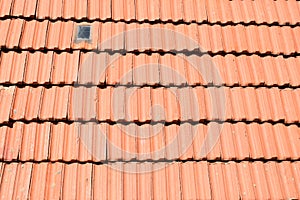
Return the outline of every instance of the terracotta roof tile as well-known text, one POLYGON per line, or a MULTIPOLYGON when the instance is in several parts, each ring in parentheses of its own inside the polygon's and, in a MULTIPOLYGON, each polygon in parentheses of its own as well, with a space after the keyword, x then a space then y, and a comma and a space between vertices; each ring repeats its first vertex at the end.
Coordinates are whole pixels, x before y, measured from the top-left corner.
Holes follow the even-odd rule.
MULTIPOLYGON (((125 186, 126 184, 126 188, 124 188, 124 192, 123 197, 125 199, 129 199, 133 197, 137 197, 138 193, 137 192, 137 174, 135 173, 124 173, 123 179, 124 183, 125 186), (130 187, 127 186, 131 185, 130 186, 130 187)), ((125 171, 129 171, 132 170, 137 171, 137 164, 135 163, 131 163, 129 164, 125 163, 124 165, 124 169, 125 171)))
MULTIPOLYGON (((295 39, 297 36, 298 34, 299 36, 300 28, 298 27, 296 27, 293 33, 295 39)), ((296 49, 297 53, 300 48, 300 42, 298 40, 294 40, 297 42, 295 43, 296 49)))
POLYGON ((51 40, 47 39, 46 38, 46 42, 45 46, 47 46, 49 48, 56 49, 58 48, 59 38, 61 36, 59 36, 61 29, 61 23, 63 22, 58 21, 57 22, 51 23, 49 23, 48 27, 47 38, 51 38, 51 40))
POLYGON ((181 166, 181 171, 182 179, 181 177, 182 185, 182 198, 187 199, 194 199, 198 198, 196 196, 195 180, 194 169, 194 165, 190 163, 182 163, 181 166))
MULTIPOLYGON (((93 181, 93 185, 92 189, 93 189, 92 193, 95 199, 101 198, 106 199, 107 199, 108 194, 107 187, 107 182, 108 172, 107 174, 108 169, 107 166, 103 165, 93 165, 93 177, 102 177, 102 179, 94 178, 93 181)), ((125 181, 124 182, 125 184, 125 181)))
POLYGON ((34 156, 34 148, 31 148, 34 146, 36 137, 36 134, 33 134, 37 132, 36 127, 37 129, 37 124, 31 124, 29 125, 24 127, 23 131, 22 144, 22 145, 20 153, 20 159, 25 160, 33 160, 34 156))
POLYGON ((111 0, 103 0, 105 1, 101 1, 100 4, 100 19, 104 20, 106 19, 110 19, 112 17, 111 10, 111 4, 112 6, 111 0))
POLYGON ((290 105, 291 106, 298 104, 294 101, 295 99, 291 89, 286 89, 282 91, 281 90, 281 94, 283 105, 286 107, 284 108, 286 116, 288 112, 287 121, 293 121, 291 117, 293 116, 297 116, 297 112, 298 110, 296 106, 294 109, 291 109, 290 105), (286 106, 289 105, 288 107, 286 106))
POLYGON ((51 129, 50 131, 51 126, 52 125, 48 122, 45 123, 37 126, 36 139, 36 141, 40 141, 37 143, 33 145, 35 146, 34 153, 34 159, 38 161, 42 161, 45 158, 49 158, 48 155, 49 155, 49 151, 50 135, 51 129))
POLYGON ((29 190, 31 178, 32 169, 33 167, 32 163, 24 163, 26 164, 18 165, 18 171, 16 177, 17 177, 16 180, 15 179, 17 185, 18 185, 14 193, 13 198, 29 198, 29 190))
POLYGON ((36 11, 36 15, 37 19, 42 19, 49 18, 50 11, 49 13, 49 11, 51 8, 50 9, 51 1, 45 0, 39 0, 37 6, 36 11))
POLYGON ((61 17, 63 12, 62 5, 63 7, 63 1, 61 0, 51 0, 51 5, 53 6, 49 6, 49 14, 45 17, 47 18, 56 19, 61 17))
POLYGON ((48 167, 48 171, 47 180, 49 184, 46 185, 46 190, 47 192, 45 197, 48 198, 60 198, 61 196, 61 183, 63 179, 63 167, 64 167, 62 163, 50 163, 48 167))
POLYGON ((223 177, 222 166, 217 164, 211 164, 213 165, 209 165, 209 173, 211 185, 215 186, 214 187, 214 190, 212 190, 212 198, 221 198, 226 192, 225 187, 223 187, 221 186, 226 184, 225 183, 223 177))
MULTIPOLYGON (((121 3, 124 4, 124 14, 121 19, 124 19, 126 21, 131 21, 135 19, 136 19, 135 3, 136 2, 133 2, 129 0, 125 0, 125 1, 121 3)), ((97 16, 94 17, 97 18, 97 16)))
POLYGON ((75 10, 75 5, 76 7, 76 11, 77 11, 78 7, 79 6, 75 4, 77 4, 78 1, 74 0, 73 0, 69 1, 68 6, 67 7, 64 3, 62 10, 62 16, 66 19, 68 19, 75 18, 75 14, 76 15, 76 19, 78 19, 77 14, 77 12, 76 13, 75 10))
POLYGON ((21 0, 19 1, 14 1, 12 9, 12 14, 17 16, 21 16, 23 13, 24 8, 26 0, 21 0))
MULTIPOLYGON (((135 5, 136 6, 136 10, 135 7, 132 7, 133 10, 135 10, 135 18, 132 19, 136 19, 140 21, 149 20, 148 17, 148 8, 149 10, 148 6, 145 6, 146 4, 150 5, 147 2, 147 0, 139 0, 141 1, 137 1, 135 5)), ((114 8, 116 13, 120 12, 120 9, 115 5, 112 7, 114 8)), ((120 19, 124 18, 123 17, 122 14, 119 18, 120 19)), ((119 19, 114 16, 112 17, 114 18, 119 19)), ((120 2, 124 2, 121 0, 120 0, 120 2)))
POLYGON ((222 154, 224 160, 232 160, 235 154, 234 143, 234 135, 231 129, 231 128, 230 124, 224 124, 223 130, 224 130, 223 134, 221 134, 220 139, 221 140, 222 154))
POLYGON ((240 195, 241 197, 241 192, 240 192, 238 187, 235 186, 239 185, 239 183, 237 171, 237 164, 232 162, 227 164, 226 164, 222 166, 223 170, 224 180, 225 180, 226 188, 228 191, 227 193, 226 191, 226 196, 228 196, 228 198, 237 197, 238 199, 240 195))
POLYGON ((103 50, 108 50, 112 49, 112 41, 110 39, 112 35, 112 24, 111 22, 107 22, 107 23, 100 24, 98 42, 98 49, 103 50), (104 30, 106 31, 101 31, 104 30))
POLYGON ((277 155, 280 160, 281 158, 286 159, 289 157, 286 153, 290 151, 291 151, 290 146, 286 143, 288 142, 288 138, 282 136, 280 133, 283 127, 279 124, 278 124, 276 128, 274 130, 274 134, 276 142, 277 146, 278 144, 277 155))
POLYGON ((246 162, 242 162, 241 164, 237 165, 237 170, 240 184, 240 188, 241 196, 244 198, 251 198, 249 199, 255 198, 254 187, 254 186, 252 183, 251 177, 250 164, 246 162))
POLYGON ((6 16, 10 14, 11 7, 13 2, 13 0, 8 0, 10 1, 1 1, 2 5, 0 11, 0 15, 1 17, 6 16))
MULTIPOLYGON (((190 14, 189 11, 186 13, 183 14, 186 15, 184 19, 190 19, 188 20, 193 21, 200 22, 207 21, 207 17, 205 4, 204 1, 188 1, 188 3, 194 3, 194 4, 191 8, 190 5, 186 4, 185 3, 185 8, 187 11, 189 7, 190 8, 193 10, 193 14, 190 14), (189 18, 186 18, 192 16, 194 13, 194 17, 193 19, 189 18)), ((183 2, 185 2, 184 0, 183 2)))
POLYGON ((113 163, 112 166, 112 168, 108 168, 108 199, 121 199, 123 195, 123 175, 122 171, 115 170, 114 167, 115 167, 122 170, 123 168, 123 163, 113 163))
POLYGON ((235 144, 236 154, 237 158, 242 160, 248 157, 249 156, 250 148, 249 144, 249 140, 247 136, 247 132, 246 130, 247 126, 243 123, 238 121, 237 126, 232 126, 232 131, 234 132, 235 136, 235 144))
POLYGON ((2 185, 0 192, 3 193, 2 199, 11 198, 13 197, 14 187, 14 183, 16 179, 18 164, 19 163, 13 163, 13 164, 6 166, 4 171, 4 167, 3 165, 2 170, 3 168, 1 176, 3 181, 1 181, 2 185))
POLYGON ((21 38, 23 34, 22 33, 22 29, 25 22, 24 20, 15 19, 11 19, 9 29, 7 33, 6 45, 9 49, 10 48, 18 47, 20 39, 21 38))
POLYGON ((12 52, 8 52, 10 53, 4 54, 1 58, 1 76, 0 76, 3 82, 4 83, 9 82, 9 78, 11 73, 12 68, 13 58, 14 53, 12 52))
POLYGON ((9 29, 9 28, 11 21, 10 19, 5 19, 7 20, 2 20, 0 21, 1 29, 2 34, 3 32, 3 37, 1 37, 0 42, 1 47, 4 46, 5 46, 6 42, 5 44, 7 36, 9 29))
MULTIPOLYGON (((223 1, 219 2, 220 4, 220 13, 221 21, 222 23, 226 23, 227 21, 231 21, 232 19, 233 12, 232 11, 230 4, 227 3, 229 2, 223 1)), ((238 2, 240 2, 239 0, 238 2)))
POLYGON ((12 108, 12 101, 15 89, 14 87, 1 87, 0 90, 1 108, 0 106, 0 122, 7 121, 9 117, 10 111, 12 108))
POLYGON ((255 185, 255 192, 257 197, 260 198, 270 198, 270 193, 268 189, 268 183, 267 181, 265 172, 263 163, 259 162, 256 162, 252 164, 253 169, 252 172, 253 179, 252 177, 253 182, 255 185))
POLYGON ((167 180, 166 169, 165 171, 166 164, 162 164, 158 163, 159 164, 154 164, 154 168, 159 167, 164 167, 162 168, 164 169, 153 172, 153 197, 159 199, 167 199, 167 180))
MULTIPOLYGON (((74 24, 73 22, 65 22, 67 23, 62 23, 60 31, 60 35, 59 40, 58 49, 62 49, 62 50, 66 49, 70 49, 71 43, 72 40, 71 40, 73 32, 74 24)), ((49 40, 53 40, 52 38, 48 38, 49 40)), ((55 31, 57 30, 52 30, 55 31)))
POLYGON ((294 180, 292 172, 291 167, 288 162, 283 162, 279 164, 279 172, 284 175, 282 179, 282 183, 283 183, 285 187, 284 188, 284 195, 287 196, 297 196, 297 190, 295 184, 295 180, 294 180))
POLYGON ((48 164, 46 163, 42 163, 39 165, 33 165, 33 167, 31 179, 31 184, 29 197, 32 198, 43 198, 46 194, 46 184, 47 186, 46 178, 42 178, 47 176, 48 166, 48 164))

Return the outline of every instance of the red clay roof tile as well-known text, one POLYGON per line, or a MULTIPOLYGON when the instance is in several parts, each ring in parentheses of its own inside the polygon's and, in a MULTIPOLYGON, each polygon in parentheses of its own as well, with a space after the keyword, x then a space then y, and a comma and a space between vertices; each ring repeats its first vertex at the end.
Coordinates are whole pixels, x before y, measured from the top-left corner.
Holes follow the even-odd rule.
POLYGON ((278 150, 277 153, 278 153, 277 156, 279 159, 289 159, 290 157, 290 155, 287 155, 289 154, 287 153, 292 151, 289 145, 288 144, 288 139, 287 137, 283 137, 283 132, 287 131, 286 129, 285 131, 282 125, 283 124, 278 124, 273 127, 274 133, 274 137, 276 141, 277 149, 278 150))
MULTIPOLYGON (((137 174, 135 173, 124 173, 124 185, 126 185, 126 188, 124 188, 124 196, 123 196, 125 199, 136 198, 138 194, 137 191, 137 174), (131 185, 130 186, 130 187, 127 186, 131 185)), ((132 171, 137 171, 137 163, 132 163, 128 164, 126 162, 124 165, 124 169, 125 171, 129 171, 134 170, 132 171)))
POLYGON ((16 178, 15 183, 17 185, 13 195, 13 198, 21 198, 19 199, 26 198, 24 199, 29 198, 29 192, 31 177, 33 163, 25 163, 25 164, 19 165, 18 166, 16 178))
POLYGON ((49 151, 50 135, 51 129, 50 131, 51 125, 49 122, 47 122, 43 124, 37 126, 36 138, 34 146, 34 160, 39 161, 41 161, 45 159, 45 158, 49 158, 48 155, 49 155, 49 151))
POLYGON ((210 183, 213 188, 215 188, 211 191, 212 197, 217 199, 223 197, 226 193, 225 187, 222 187, 222 185, 226 185, 225 184, 222 172, 222 166, 217 164, 211 164, 213 165, 209 165, 209 169, 210 183))
MULTIPOLYGON (((137 138, 137 132, 136 128, 134 124, 129 124, 131 125, 121 127, 122 132, 122 136, 121 137, 123 142, 122 143, 122 148, 124 151, 123 150, 122 160, 123 160, 127 161, 136 159, 137 147, 138 143, 137 138), (130 134, 127 133, 129 132, 130 134)), ((103 138, 104 141, 106 141, 106 138, 103 138)))
POLYGON ((14 0, 10 0, 6 1, 1 1, 2 7, 1 5, 0 12, 0 16, 2 17, 6 16, 10 14, 11 8, 13 1, 14 0))
POLYGON ((77 175, 78 179, 76 187, 76 198, 85 199, 90 198, 92 193, 91 194, 92 190, 91 186, 92 184, 92 164, 88 164, 84 165, 79 165, 78 167, 78 171, 77 175))
MULTIPOLYGON (((61 17, 63 12, 63 8, 62 10, 63 5, 63 1, 61 0, 51 0, 51 4, 49 6, 49 18, 52 19, 56 19, 61 17)), ((48 16, 47 17, 48 19, 48 16)))
POLYGON ((36 136, 37 128, 37 124, 34 124, 34 123, 24 127, 22 139, 22 145, 20 153, 20 159, 23 160, 32 160, 34 159, 34 155, 35 149, 33 148, 35 144, 36 136))
POLYGON ((75 0, 71 0, 67 3, 64 3, 64 5, 62 9, 62 16, 66 19, 68 19, 75 18, 75 13, 76 13, 76 18, 77 19, 78 19, 77 16, 77 12, 76 12, 75 11, 75 5, 77 10, 76 2, 77 4, 77 1, 75 0))
POLYGON ((39 112, 39 118, 42 120, 46 120, 53 119, 54 117, 53 113, 55 101, 55 95, 57 87, 56 89, 56 87, 53 89, 44 89, 43 92, 43 97, 41 103, 41 108, 39 112))
POLYGON ((250 164, 247 162, 243 162, 238 165, 237 166, 237 171, 240 182, 240 192, 242 197, 244 198, 248 198, 250 199, 255 198, 254 188, 255 188, 253 184, 252 183, 250 167, 250 164))
POLYGON ((50 163, 48 167, 47 179, 48 183, 47 185, 46 183, 46 190, 47 192, 45 197, 47 198, 51 198, 56 199, 61 197, 61 185, 63 178, 63 169, 64 165, 61 163, 50 163))
POLYGON ((46 194, 46 188, 47 182, 46 178, 42 178, 47 176, 48 164, 49 163, 42 163, 40 164, 34 164, 33 167, 32 171, 31 184, 29 198, 43 198, 46 194))
MULTIPOLYGON (((108 177, 108 167, 105 165, 93 165, 93 177, 102 177, 101 179, 99 178, 94 178, 93 181, 93 185, 92 190, 93 188, 93 193, 92 193, 95 199, 99 199, 98 198, 102 199, 107 199, 108 193, 108 189, 107 191, 108 185, 108 181, 107 183, 108 177)), ((126 183, 125 180, 124 183, 126 183)), ((126 167, 126 164, 125 165, 126 167)))
POLYGON ((0 90, 0 97, 1 101, 0 108, 0 120, 1 122, 8 121, 9 116, 12 108, 12 101, 15 89, 14 87, 2 87, 1 85, 0 90))
POLYGON ((13 164, 6 166, 4 171, 4 165, 3 167, 2 176, 1 174, 2 179, 1 184, 2 185, 1 190, 0 190, 3 195, 2 198, 4 199, 9 198, 9 199, 13 198, 14 188, 14 183, 16 179, 18 164, 19 163, 13 163, 13 164))
POLYGON ((49 18, 50 14, 50 12, 49 12, 51 8, 50 6, 52 2, 48 0, 39 0, 37 6, 36 11, 36 15, 37 19, 42 19, 49 18))
POLYGON ((291 167, 287 161, 283 161, 285 162, 280 163, 277 169, 280 174, 282 174, 281 178, 282 180, 284 196, 291 196, 296 197, 297 195, 297 190, 295 185, 295 181, 294 177, 292 173, 291 167))
POLYGON ((255 162, 251 164, 252 168, 253 168, 251 172, 253 184, 255 185, 254 190, 255 188, 256 197, 259 198, 270 198, 270 193, 268 189, 268 185, 264 168, 264 164, 261 162, 255 162))
POLYGON ((260 126, 257 124, 250 124, 247 128, 247 133, 249 143, 250 151, 251 151, 250 156, 256 159, 260 159, 263 158, 264 154, 263 149, 263 144, 262 146, 263 137, 261 140, 260 135, 260 126))
POLYGON ((181 177, 182 183, 182 198, 187 199, 196 199, 197 197, 196 190, 195 185, 196 187, 195 180, 194 169, 194 165, 189 163, 182 163, 181 166, 181 173, 182 179, 181 177))
POLYGON ((113 163, 112 166, 112 168, 108 168, 108 177, 109 175, 108 182, 108 199, 122 199, 123 193, 123 174, 121 170, 123 169, 123 163, 113 163), (120 171, 116 170, 114 168, 121 169, 120 171))

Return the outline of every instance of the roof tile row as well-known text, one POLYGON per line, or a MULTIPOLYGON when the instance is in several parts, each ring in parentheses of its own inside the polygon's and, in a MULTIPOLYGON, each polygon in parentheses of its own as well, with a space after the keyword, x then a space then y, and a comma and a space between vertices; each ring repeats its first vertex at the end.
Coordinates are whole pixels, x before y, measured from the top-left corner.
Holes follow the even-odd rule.
POLYGON ((150 55, 144 54, 137 55, 131 54, 125 54, 127 55, 102 53, 97 54, 92 52, 84 53, 79 53, 79 51, 58 53, 50 51, 46 53, 40 52, 16 52, 10 51, 6 53, 1 51, 0 66, 0 83, 11 84, 21 83, 30 84, 76 84, 74 83, 100 85, 105 84, 112 85, 119 84, 123 85, 150 86, 156 85, 169 86, 198 85, 206 85, 247 86, 251 85, 258 86, 264 85, 269 86, 279 86, 290 85, 296 87, 300 86, 300 71, 299 67, 300 61, 300 56, 285 58, 281 56, 275 57, 268 56, 264 57, 260 57, 256 55, 248 56, 244 55, 240 56, 228 55, 223 56, 219 55, 212 57, 205 55, 200 57, 196 56, 186 56, 182 54, 173 55, 169 54, 161 55, 155 53, 150 55), (204 69, 209 67, 218 69, 220 79, 216 80, 212 72, 208 75, 204 69))
POLYGON ((253 123, 247 124, 240 122, 234 124, 228 123, 224 123, 220 129, 219 138, 216 138, 216 145, 211 148, 208 145, 207 140, 213 140, 214 131, 218 129, 215 121, 206 125, 201 124, 193 125, 186 123, 179 125, 174 124, 167 126, 160 124, 153 125, 147 124, 139 126, 132 124, 125 125, 119 124, 111 125, 104 123, 99 124, 90 122, 85 124, 75 123, 69 124, 63 123, 53 124, 49 122, 43 123, 32 123, 26 124, 19 122, 15 122, 12 128, 5 126, 0 127, 0 159, 6 161, 36 161, 95 162, 118 161, 131 161, 136 160, 141 161, 150 160, 154 161, 163 160, 235 160, 261 159, 296 160, 300 158, 300 129, 295 125, 290 125, 263 123, 264 124, 253 123))
POLYGON ((219 199, 223 198, 234 199, 244 198, 249 199, 295 199, 300 198, 299 193, 300 188, 299 181, 294 181, 300 179, 300 163, 285 161, 280 163, 274 162, 245 162, 238 163, 233 162, 223 163, 193 162, 179 163, 175 162, 169 163, 121 163, 119 162, 106 165, 80 164, 76 163, 69 164, 55 163, 27 163, 23 164, 19 163, 1 164, 1 172, 0 177, 2 177, 0 190, 3 199, 13 199, 17 198, 24 199, 39 199, 43 198, 52 199, 70 198, 75 199, 143 199, 147 198, 158 199, 219 199), (146 170, 157 169, 147 173, 138 173, 146 170))
POLYGON ((300 20, 300 5, 298 1, 294 0, 285 1, 285 0, 265 2, 248 0, 242 1, 241 0, 233 1, 203 0, 169 0, 165 1, 155 0, 151 1, 143 0, 137 0, 135 3, 127 0, 106 0, 99 2, 96 0, 71 0, 67 1, 57 0, 21 0, 17 1, 7 0, 2 3, 2 8, 0 11, 0 17, 9 16, 21 16, 42 19, 48 18, 53 19, 63 18, 64 19, 73 19, 80 20, 84 19, 93 20, 105 20, 109 19, 130 21, 134 20, 141 21, 155 21, 157 20, 179 22, 177 21, 192 22, 200 22, 207 21, 213 23, 219 22, 224 23, 232 22, 237 23, 248 23, 252 22, 273 24, 271 23, 288 24, 298 24, 300 20))
POLYGON ((22 88, 11 86, 9 87, 0 87, 0 99, 1 103, 0 112, 0 123, 7 122, 11 119, 14 120, 32 120, 36 119, 45 120, 83 120, 145 122, 153 121, 157 122, 162 121, 170 122, 179 121, 224 120, 231 120, 238 121, 242 120, 251 121, 255 120, 264 121, 284 121, 287 123, 292 123, 299 122, 300 116, 300 111, 298 106, 300 102, 300 89, 257 88, 257 89, 251 87, 247 88, 236 87, 232 88, 224 87, 213 87, 205 88, 201 87, 167 88, 133 87, 127 88, 122 86, 114 88, 108 87, 102 89, 95 87, 69 87, 71 86, 60 87, 54 86, 49 88, 41 87, 33 87, 27 86, 22 88))
POLYGON ((54 22, 33 20, 29 21, 18 19, 8 19, 0 21, 1 31, 3 35, 0 40, 0 46, 8 48, 33 49, 57 49, 61 50, 72 49, 90 49, 110 50, 143 51, 150 50, 177 51, 188 50, 190 51, 201 48, 201 51, 206 51, 215 53, 220 52, 237 52, 285 54, 289 55, 296 52, 300 52, 300 43, 296 36, 300 34, 300 29, 298 26, 294 28, 274 26, 269 27, 265 25, 258 26, 252 25, 247 26, 241 25, 234 26, 230 25, 223 26, 217 25, 210 26, 205 24, 201 25, 192 24, 188 25, 182 24, 178 25, 166 24, 143 24, 133 23, 127 24, 123 22, 114 23, 110 22, 103 23, 99 22, 88 23, 92 26, 92 37, 91 42, 76 41, 76 31, 78 25, 87 23, 64 22, 60 21, 54 22), (232 41, 234 37, 237 41, 232 41))

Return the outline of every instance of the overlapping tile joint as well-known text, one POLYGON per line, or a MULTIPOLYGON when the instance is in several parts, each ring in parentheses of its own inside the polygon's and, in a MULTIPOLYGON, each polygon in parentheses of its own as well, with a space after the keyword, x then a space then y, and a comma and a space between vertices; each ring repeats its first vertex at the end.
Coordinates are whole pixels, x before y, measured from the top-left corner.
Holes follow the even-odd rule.
POLYGON ((300 199, 300 1, 292 0, 137 0, 0 0, 0 199, 223 199, 300 199), (78 40, 78 26, 90 26, 90 39, 78 40))

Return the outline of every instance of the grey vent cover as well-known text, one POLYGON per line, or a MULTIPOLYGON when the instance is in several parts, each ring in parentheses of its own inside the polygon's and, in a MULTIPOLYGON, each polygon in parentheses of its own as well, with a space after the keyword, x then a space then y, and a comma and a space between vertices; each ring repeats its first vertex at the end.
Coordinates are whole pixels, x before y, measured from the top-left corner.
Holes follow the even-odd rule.
POLYGON ((78 41, 90 41, 91 39, 91 26, 87 25, 79 25, 77 28, 77 37, 76 37, 78 41))

